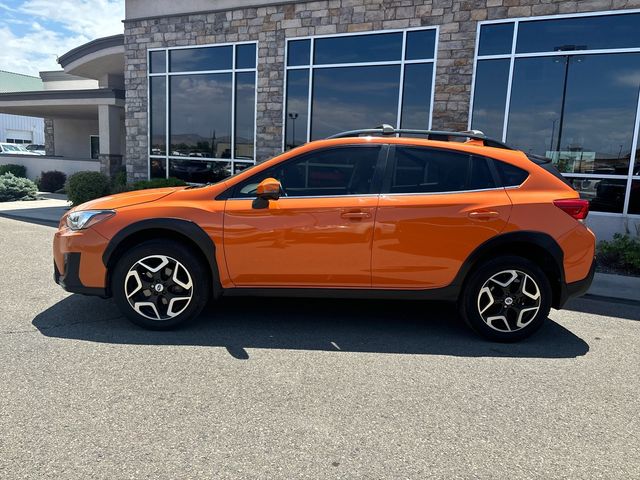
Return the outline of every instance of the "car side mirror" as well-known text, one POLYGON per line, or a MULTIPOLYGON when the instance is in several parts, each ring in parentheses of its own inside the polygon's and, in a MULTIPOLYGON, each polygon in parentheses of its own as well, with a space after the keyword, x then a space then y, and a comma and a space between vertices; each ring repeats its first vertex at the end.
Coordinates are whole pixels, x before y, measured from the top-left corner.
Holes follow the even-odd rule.
POLYGON ((278 200, 280 197, 282 189, 281 183, 277 180, 273 178, 266 178, 257 186, 256 193, 257 197, 263 200, 278 200))

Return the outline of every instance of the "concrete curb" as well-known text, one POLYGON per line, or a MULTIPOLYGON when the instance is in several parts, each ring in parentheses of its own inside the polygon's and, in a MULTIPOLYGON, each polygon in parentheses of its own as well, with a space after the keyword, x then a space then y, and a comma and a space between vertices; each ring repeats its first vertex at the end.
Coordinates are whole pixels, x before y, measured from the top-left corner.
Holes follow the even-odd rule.
POLYGON ((635 277, 601 273, 596 273, 592 284, 586 296, 602 298, 607 298, 613 300, 622 300, 640 303, 640 277, 635 277))

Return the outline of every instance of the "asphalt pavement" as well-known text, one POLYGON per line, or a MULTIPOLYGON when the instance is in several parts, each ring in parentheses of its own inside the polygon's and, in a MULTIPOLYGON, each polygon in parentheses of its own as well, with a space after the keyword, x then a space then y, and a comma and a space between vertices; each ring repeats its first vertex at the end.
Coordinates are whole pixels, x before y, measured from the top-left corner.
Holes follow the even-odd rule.
POLYGON ((212 304, 197 322, 176 332, 147 332, 127 323, 109 300, 66 294, 52 280, 51 227, 0 217, 0 479, 71 478, 152 479, 225 478, 250 479, 342 478, 349 479, 468 479, 640 478, 640 305, 580 299, 571 302, 567 310, 551 312, 549 321, 536 336, 517 344, 493 344, 476 337, 457 321, 454 308, 437 303, 339 300, 228 299, 212 304))

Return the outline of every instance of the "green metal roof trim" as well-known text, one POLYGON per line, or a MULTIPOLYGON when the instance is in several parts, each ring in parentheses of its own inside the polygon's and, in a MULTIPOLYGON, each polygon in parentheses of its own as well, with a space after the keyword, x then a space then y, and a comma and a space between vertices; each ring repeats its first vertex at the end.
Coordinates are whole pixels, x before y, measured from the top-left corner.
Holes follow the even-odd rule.
POLYGON ((0 70, 0 93, 31 91, 43 90, 43 83, 41 78, 17 73, 8 72, 0 70))

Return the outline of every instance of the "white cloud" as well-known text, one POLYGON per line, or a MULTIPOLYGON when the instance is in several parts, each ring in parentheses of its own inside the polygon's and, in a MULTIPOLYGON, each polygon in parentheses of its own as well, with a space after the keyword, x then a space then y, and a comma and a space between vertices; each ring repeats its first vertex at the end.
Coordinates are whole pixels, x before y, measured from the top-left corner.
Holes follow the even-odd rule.
POLYGON ((76 47, 93 39, 123 32, 124 0, 28 0, 16 7, 10 7, 0 2, 0 10, 6 10, 4 22, 6 26, 0 27, 0 69, 20 73, 35 75, 40 71, 62 69, 55 59, 76 47))
POLYGON ((123 32, 123 26, 121 22, 124 17, 124 0, 60 0, 56 1, 50 0, 26 0, 19 9, 24 13, 46 21, 58 23, 69 31, 91 39, 115 34, 123 32))

